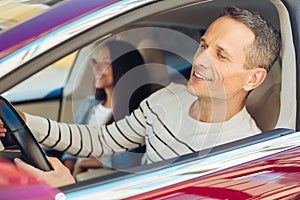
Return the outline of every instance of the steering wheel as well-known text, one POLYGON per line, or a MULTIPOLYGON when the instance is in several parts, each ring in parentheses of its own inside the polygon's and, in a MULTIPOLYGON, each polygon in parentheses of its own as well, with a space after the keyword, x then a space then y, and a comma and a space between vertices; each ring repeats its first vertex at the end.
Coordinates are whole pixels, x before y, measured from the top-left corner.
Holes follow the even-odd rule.
POLYGON ((44 171, 48 171, 53 170, 45 155, 43 151, 34 137, 32 133, 18 113, 11 104, 11 103, 1 96, 0 97, 0 117, 3 122, 7 132, 5 137, 0 139, 6 151, 12 147, 17 146, 21 152, 17 153, 11 152, 5 153, 5 151, 0 154, 1 155, 10 160, 14 157, 19 157, 21 154, 21 159, 37 168, 38 168, 44 171))

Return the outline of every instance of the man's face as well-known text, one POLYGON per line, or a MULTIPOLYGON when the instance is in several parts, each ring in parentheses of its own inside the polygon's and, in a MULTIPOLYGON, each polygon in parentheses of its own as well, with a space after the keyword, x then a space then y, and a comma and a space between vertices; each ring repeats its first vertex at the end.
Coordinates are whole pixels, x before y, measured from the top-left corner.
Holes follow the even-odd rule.
POLYGON ((205 34, 201 38, 199 47, 194 56, 190 78, 187 86, 190 93, 201 98, 209 98, 223 100, 230 100, 242 93, 245 95, 248 91, 245 91, 244 87, 247 81, 249 70, 244 69, 244 66, 246 58, 245 49, 254 42, 255 37, 254 33, 245 25, 227 17, 220 17, 210 25, 205 34))

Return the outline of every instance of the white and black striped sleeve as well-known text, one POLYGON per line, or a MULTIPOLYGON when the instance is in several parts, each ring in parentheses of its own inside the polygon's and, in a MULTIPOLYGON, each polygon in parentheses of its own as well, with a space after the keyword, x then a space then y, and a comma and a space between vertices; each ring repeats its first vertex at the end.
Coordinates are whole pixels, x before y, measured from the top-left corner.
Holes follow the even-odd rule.
POLYGON ((70 154, 84 157, 110 155, 115 152, 122 152, 145 144, 144 138, 145 132, 145 120, 141 109, 137 109, 129 116, 117 122, 107 126, 103 126, 100 128, 87 125, 60 123, 41 117, 25 114, 28 126, 39 143, 47 147, 66 152, 70 154))

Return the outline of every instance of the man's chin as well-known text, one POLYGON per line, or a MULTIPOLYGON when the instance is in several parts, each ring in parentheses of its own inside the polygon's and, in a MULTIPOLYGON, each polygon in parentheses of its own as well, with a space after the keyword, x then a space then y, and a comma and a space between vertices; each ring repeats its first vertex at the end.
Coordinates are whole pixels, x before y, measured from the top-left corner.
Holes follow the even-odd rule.
POLYGON ((190 80, 187 84, 187 91, 192 95, 196 96, 196 90, 192 85, 190 82, 190 80))
POLYGON ((198 85, 194 85, 190 82, 188 82, 186 87, 188 92, 192 95, 197 97, 206 98, 211 98, 209 91, 208 93, 208 88, 205 86, 198 85))

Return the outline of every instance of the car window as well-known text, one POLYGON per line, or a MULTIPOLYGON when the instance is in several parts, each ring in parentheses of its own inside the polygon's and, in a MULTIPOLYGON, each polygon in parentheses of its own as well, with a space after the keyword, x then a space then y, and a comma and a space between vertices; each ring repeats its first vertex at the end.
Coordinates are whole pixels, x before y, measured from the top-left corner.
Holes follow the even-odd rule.
MULTIPOLYGON (((154 70, 150 70, 158 84, 166 85, 171 81, 179 82, 183 83, 188 80, 193 57, 194 53, 198 47, 200 38, 208 25, 208 21, 213 20, 226 5, 224 5, 218 1, 214 1, 211 3, 206 3, 184 8, 180 11, 180 9, 173 11, 175 12, 164 13, 158 16, 151 16, 142 21, 137 22, 120 28, 113 33, 110 37, 106 37, 99 41, 103 42, 110 39, 115 39, 129 42, 136 47, 142 52, 146 49, 155 49, 159 51, 159 55, 155 52, 149 52, 155 54, 154 58, 150 55, 143 55, 145 60, 152 64, 154 70), (184 20, 177 17, 177 13, 195 13, 197 9, 204 11, 210 6, 215 6, 214 12, 210 14, 206 13, 209 19, 200 18, 198 19, 185 17, 184 20), (161 61, 167 70, 158 70, 158 65, 153 65, 153 63, 160 63, 161 61), (162 60, 158 60, 161 55, 162 60)), ((88 46, 82 49, 82 59, 75 60, 80 64, 79 69, 73 71, 75 78, 71 88, 74 89, 73 94, 68 93, 66 96, 68 97, 72 96, 73 109, 72 111, 74 116, 80 104, 79 99, 82 100, 89 95, 93 95, 95 91, 90 89, 93 83, 91 77, 91 69, 89 68, 83 69, 88 58, 88 56, 91 51, 90 47, 88 46)), ((78 176, 78 180, 82 181, 88 179, 96 177, 98 172, 100 177, 101 176, 111 172, 106 170, 102 174, 99 169, 99 171, 88 172, 78 176)), ((272 20, 278 29, 277 12, 272 18, 272 13, 274 12, 274 8, 271 4, 267 4, 270 11, 265 15, 272 20)), ((66 110, 65 113, 70 113, 70 110, 66 110)), ((252 9, 256 9, 255 5, 252 9)), ((241 3, 241 6, 246 6, 241 3)))
POLYGON ((13 102, 27 101, 46 98, 50 93, 54 91, 63 87, 67 79, 69 73, 74 62, 77 52, 75 52, 61 59, 35 74, 4 93, 2 95, 8 99, 13 102))
MULTIPOLYGON (((167 67, 166 73, 160 73, 157 75, 158 68, 154 67, 152 71, 156 79, 159 74, 162 78, 158 81, 169 79, 167 84, 171 81, 176 81, 176 77, 173 76, 174 71, 171 69, 176 69, 176 74, 183 73, 185 82, 188 78, 194 52, 198 47, 198 43, 201 36, 204 32, 210 20, 214 19, 226 5, 218 1, 214 1, 211 3, 205 3, 194 6, 186 7, 181 10, 172 11, 168 13, 167 12, 157 16, 151 16, 143 20, 120 28, 114 32, 113 37, 117 39, 129 42, 137 47, 141 52, 145 48, 152 48, 157 47, 161 52, 164 63, 167 67), (203 18, 196 19, 185 16, 184 19, 177 16, 176 13, 184 13, 184 15, 188 15, 188 13, 195 13, 197 9, 198 9, 204 12, 209 6, 215 6, 214 12, 210 14, 206 13, 209 19, 203 18), (143 46, 141 41, 145 41, 150 42, 143 46), (187 40, 180 39, 182 38, 187 39, 187 40)), ((83 92, 87 92, 91 87, 86 86, 92 84, 91 78, 79 79, 80 76, 90 77, 90 71, 85 70, 84 72, 76 73, 77 78, 72 88, 77 90, 73 92, 73 103, 77 101, 79 97, 83 99, 87 96, 93 94, 94 90, 89 91, 93 93, 83 94, 83 92), (90 84, 86 84, 86 82, 79 82, 81 81, 90 81, 90 84)), ((266 4, 270 7, 270 11, 265 15, 275 21, 275 25, 278 26, 278 22, 276 16, 272 17, 271 16, 274 11, 274 7, 270 4, 266 4)), ((87 55, 81 60, 76 61, 83 64, 87 58, 87 55)), ((103 39, 105 40, 111 39, 111 37, 103 39)), ((241 6, 246 6, 241 3, 241 6)), ((73 114, 76 113, 73 109, 73 114)), ((144 57, 146 61, 148 59, 144 57)))
POLYGON ((61 121, 71 122, 73 121, 79 107, 86 97, 91 96, 95 94, 92 72, 92 68, 90 60, 94 45, 97 43, 104 43, 110 40, 117 40, 127 42, 134 46, 141 53, 144 60, 147 65, 147 72, 150 77, 153 90, 153 92, 163 86, 167 86, 171 81, 185 84, 189 77, 193 55, 198 47, 198 41, 205 29, 201 27, 193 27, 185 25, 167 24, 154 24, 151 26, 143 24, 145 22, 139 22, 136 24, 126 26, 114 34, 107 38, 99 40, 80 49, 69 79, 64 88, 64 103, 69 105, 63 106, 62 115, 61 121), (168 38, 164 37, 167 33, 168 38), (157 87, 153 86, 157 83, 157 87), (177 43, 172 42, 177 40, 177 43))

